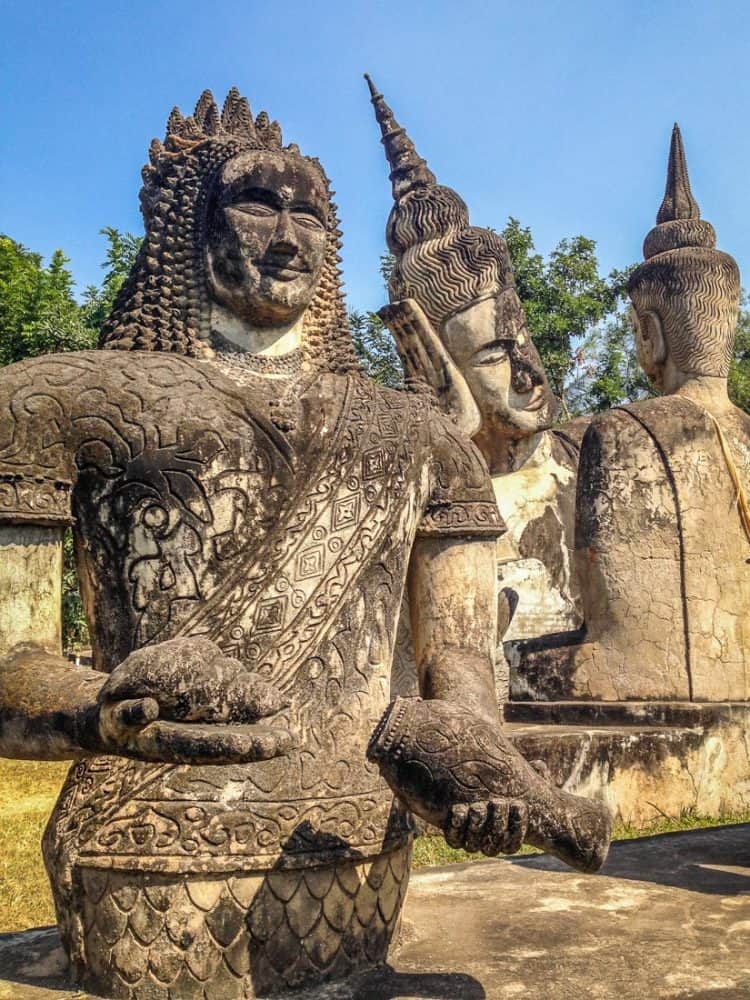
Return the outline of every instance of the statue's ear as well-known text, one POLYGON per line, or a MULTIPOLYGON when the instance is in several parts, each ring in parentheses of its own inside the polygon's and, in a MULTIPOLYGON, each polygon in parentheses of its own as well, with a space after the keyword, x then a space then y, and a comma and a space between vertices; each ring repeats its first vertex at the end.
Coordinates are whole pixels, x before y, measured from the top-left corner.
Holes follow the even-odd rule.
POLYGON ((631 316, 635 332, 637 352, 641 365, 646 373, 651 377, 655 374, 655 370, 665 363, 667 355, 667 344, 665 339, 661 320, 657 313, 650 310, 638 311, 631 309, 631 316))
POLYGON ((643 314, 641 321, 643 338, 647 343, 653 365, 662 365, 666 362, 668 352, 661 319, 657 313, 652 311, 648 311, 643 314))

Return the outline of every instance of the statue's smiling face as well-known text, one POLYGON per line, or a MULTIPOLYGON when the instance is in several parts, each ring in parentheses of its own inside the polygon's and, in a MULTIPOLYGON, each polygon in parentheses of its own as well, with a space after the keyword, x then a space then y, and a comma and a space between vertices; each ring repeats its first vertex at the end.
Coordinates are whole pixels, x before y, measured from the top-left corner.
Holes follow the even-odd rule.
POLYGON ((293 323, 305 310, 313 298, 325 256, 329 199, 325 180, 314 165, 297 155, 278 152, 254 151, 240 154, 225 164, 215 185, 209 209, 206 263, 209 289, 214 300, 240 318, 259 328, 293 323))

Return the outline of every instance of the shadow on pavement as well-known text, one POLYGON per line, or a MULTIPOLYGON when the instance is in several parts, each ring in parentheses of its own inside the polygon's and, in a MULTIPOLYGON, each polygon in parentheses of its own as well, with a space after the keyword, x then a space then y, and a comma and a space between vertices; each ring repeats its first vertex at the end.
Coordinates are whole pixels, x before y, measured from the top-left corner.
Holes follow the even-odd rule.
MULTIPOLYGON (((750 824, 739 824, 730 826, 710 828, 658 835, 613 843, 607 860, 600 874, 611 877, 670 886, 690 891, 719 895, 750 894, 750 824)), ((531 869, 570 871, 563 863, 547 855, 512 859, 512 863, 531 869)), ((721 993, 711 993, 719 1000, 721 993)))

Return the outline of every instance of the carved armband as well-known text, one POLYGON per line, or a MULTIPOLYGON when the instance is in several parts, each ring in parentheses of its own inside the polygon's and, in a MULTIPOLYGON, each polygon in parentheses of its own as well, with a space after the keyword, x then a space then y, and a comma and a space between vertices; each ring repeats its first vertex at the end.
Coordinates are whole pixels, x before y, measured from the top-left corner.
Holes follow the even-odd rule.
POLYGON ((42 525, 69 525, 72 521, 70 510, 72 484, 68 481, 55 477, 0 471, 0 521, 8 523, 26 523, 42 525))

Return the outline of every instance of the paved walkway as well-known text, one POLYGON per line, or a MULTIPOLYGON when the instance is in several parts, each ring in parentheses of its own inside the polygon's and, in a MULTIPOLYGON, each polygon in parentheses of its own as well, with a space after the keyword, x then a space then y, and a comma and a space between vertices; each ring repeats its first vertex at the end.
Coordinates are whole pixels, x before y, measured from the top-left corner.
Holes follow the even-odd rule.
MULTIPOLYGON (((379 972, 346 987, 329 987, 314 993, 321 1000, 569 1000, 750 1000, 750 824, 670 835, 615 844, 602 875, 581 877, 547 856, 485 862, 420 871, 413 878, 406 909, 404 941, 392 958, 393 970, 379 972)), ((61 955, 53 929, 0 936, 0 1000, 65 1000, 84 997, 64 984, 61 955)))

